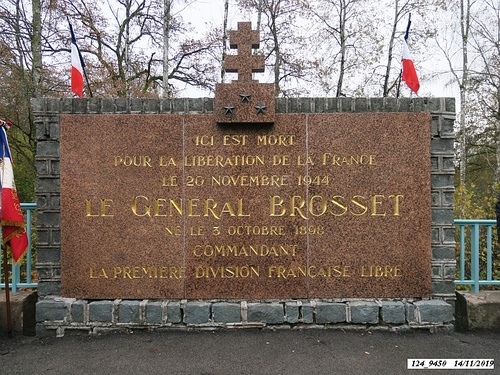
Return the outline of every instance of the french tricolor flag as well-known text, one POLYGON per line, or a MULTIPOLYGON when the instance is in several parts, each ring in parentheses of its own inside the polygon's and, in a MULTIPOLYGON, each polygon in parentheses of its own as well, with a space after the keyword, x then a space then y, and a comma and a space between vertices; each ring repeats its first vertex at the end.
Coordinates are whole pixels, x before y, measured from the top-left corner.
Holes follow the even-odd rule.
POLYGON ((28 245, 28 240, 23 215, 14 180, 12 161, 6 133, 11 124, 0 119, 0 171, 1 193, 0 207, 1 213, 2 241, 2 245, 11 250, 14 263, 18 263, 26 252, 28 245))
POLYGON ((74 34, 73 29, 71 24, 69 24, 71 35, 71 58, 72 62, 71 81, 71 86, 72 92, 78 96, 82 98, 84 86, 84 65, 82 57, 79 49, 76 43, 76 39, 74 34))
POLYGON ((406 39, 404 39, 403 44, 402 69, 402 79, 413 92, 417 93, 419 89, 420 85, 417 73, 412 59, 409 50, 406 39))

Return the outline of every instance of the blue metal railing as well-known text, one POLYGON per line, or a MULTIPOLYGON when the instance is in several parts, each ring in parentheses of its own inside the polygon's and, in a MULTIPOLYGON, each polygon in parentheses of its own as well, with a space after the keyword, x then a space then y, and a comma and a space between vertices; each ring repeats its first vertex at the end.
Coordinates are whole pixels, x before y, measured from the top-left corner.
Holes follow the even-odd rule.
MULTIPOLYGON (((32 255, 32 211, 36 210, 36 203, 21 203, 21 209, 25 211, 26 229, 28 240, 28 248, 25 257, 26 261, 23 265, 25 268, 25 280, 21 282, 21 264, 14 265, 12 268, 12 280, 9 285, 12 291, 16 292, 21 288, 36 288, 39 284, 32 281, 32 261, 31 263, 32 255)), ((3 265, 3 251, 0 251, 0 288, 5 288, 5 286, 2 263, 3 265)))
POLYGON ((496 285, 500 286, 500 280, 493 280, 493 230, 496 226, 496 220, 468 219, 458 219, 453 221, 460 232, 459 244, 460 248, 459 266, 460 274, 460 278, 454 282, 458 285, 471 285, 472 292, 478 293, 481 285, 496 285), (469 274, 470 278, 466 279, 466 263, 468 256, 466 253, 466 235, 468 231, 470 238, 470 270, 469 274), (483 232, 486 232, 486 259, 481 259, 480 239, 483 232), (486 267, 486 279, 481 279, 480 269, 486 267), (470 231, 466 230, 470 227, 470 231))

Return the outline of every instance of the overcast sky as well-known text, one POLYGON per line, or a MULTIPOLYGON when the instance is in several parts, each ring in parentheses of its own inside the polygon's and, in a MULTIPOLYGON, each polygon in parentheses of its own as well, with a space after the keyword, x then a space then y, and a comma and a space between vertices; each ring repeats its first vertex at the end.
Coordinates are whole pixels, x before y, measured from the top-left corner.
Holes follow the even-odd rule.
MULTIPOLYGON (((188 22, 202 34, 206 27, 212 25, 222 28, 224 13, 224 0, 194 0, 181 7, 178 3, 174 3, 176 10, 181 12, 183 19, 188 22)), ((430 81, 420 78, 421 88, 420 92, 422 96, 442 97, 459 97, 459 90, 452 85, 446 85, 447 77, 444 77, 430 81)), ((234 2, 229 1, 228 30, 234 30, 237 26, 237 22, 246 21, 251 21, 254 28, 257 22, 257 15, 249 13, 241 13, 234 2)), ((434 55, 432 59, 428 59, 426 64, 416 64, 417 72, 421 78, 425 74, 431 74, 437 66, 443 66, 444 61, 436 62, 437 55, 434 55)), ((208 92, 187 86, 183 96, 190 97, 200 97, 207 96, 208 92)), ((267 72, 264 74, 256 74, 253 78, 263 82, 272 82, 272 78, 267 72)), ((402 47, 397 44, 396 48, 400 49, 402 47)), ((408 89, 408 95, 411 93, 408 89)))

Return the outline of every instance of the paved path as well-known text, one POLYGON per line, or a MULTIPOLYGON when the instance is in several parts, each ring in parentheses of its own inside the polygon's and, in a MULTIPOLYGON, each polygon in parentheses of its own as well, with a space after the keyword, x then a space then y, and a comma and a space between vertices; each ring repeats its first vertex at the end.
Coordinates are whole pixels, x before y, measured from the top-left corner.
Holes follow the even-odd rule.
POLYGON ((305 330, 261 330, 248 329, 242 330, 185 332, 181 331, 120 333, 95 336, 66 336, 62 338, 42 338, 17 336, 9 339, 0 334, 0 374, 62 374, 66 375, 133 374, 187 374, 204 375, 227 374, 250 374, 254 375, 271 374, 401 374, 405 373, 426 374, 500 374, 500 332, 450 333, 430 333, 426 331, 415 331, 395 333, 377 331, 305 330), (496 359, 495 370, 407 370, 407 358, 463 359, 478 358, 496 359))

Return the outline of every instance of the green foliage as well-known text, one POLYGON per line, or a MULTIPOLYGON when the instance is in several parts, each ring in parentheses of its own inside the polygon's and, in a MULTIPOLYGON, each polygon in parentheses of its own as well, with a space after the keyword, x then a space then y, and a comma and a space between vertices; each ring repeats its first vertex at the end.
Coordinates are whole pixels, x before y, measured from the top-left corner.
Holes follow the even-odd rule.
MULTIPOLYGON (((478 189, 474 183, 467 187, 462 185, 457 187, 455 191, 455 205, 454 207, 456 219, 495 219, 495 206, 498 194, 496 189, 478 189)), ((483 225, 480 229, 479 246, 480 280, 487 280, 487 227, 483 225)), ((497 240, 496 227, 492 227, 492 280, 500 280, 500 245, 497 240)), ((465 254, 465 279, 470 279, 471 269, 471 232, 470 227, 465 229, 465 240, 464 244, 465 254)), ((460 231, 458 226, 456 232, 456 249, 457 271, 456 278, 460 279, 460 231)), ((469 289, 467 287, 458 287, 463 288, 469 289)))
POLYGON ((481 188, 477 188, 475 183, 472 183, 468 186, 460 185, 455 189, 454 203, 455 201, 454 210, 455 219, 495 219, 495 207, 497 196, 496 190, 491 187, 490 189, 482 187, 481 188))
POLYGON ((14 175, 16 187, 20 201, 20 202, 27 203, 35 202, 35 190, 34 183, 36 179, 36 172, 29 163, 25 159, 24 163, 16 163, 14 166, 14 175))

